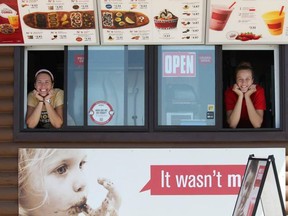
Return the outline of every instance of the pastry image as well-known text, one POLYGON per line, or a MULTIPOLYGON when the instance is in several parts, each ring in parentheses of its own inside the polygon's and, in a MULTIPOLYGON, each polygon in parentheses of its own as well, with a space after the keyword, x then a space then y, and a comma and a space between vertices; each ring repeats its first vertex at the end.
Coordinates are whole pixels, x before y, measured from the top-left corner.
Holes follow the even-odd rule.
POLYGON ((0 24, 0 33, 5 34, 11 34, 15 32, 15 31, 14 27, 10 24, 0 24))
POLYGON ((59 12, 37 12, 26 14, 23 18, 24 23, 28 26, 32 28, 47 29, 91 29, 95 28, 95 24, 94 11, 74 11, 68 12, 63 11, 59 12))
POLYGON ((155 16, 154 19, 154 21, 156 28, 161 29, 172 29, 177 27, 178 19, 178 17, 176 16, 171 12, 166 9, 165 10, 160 12, 159 16, 155 16))
POLYGON ((108 29, 117 29, 134 28, 143 26, 148 24, 149 22, 149 18, 144 14, 139 12, 121 11, 102 10, 101 12, 102 18, 102 27, 108 29))

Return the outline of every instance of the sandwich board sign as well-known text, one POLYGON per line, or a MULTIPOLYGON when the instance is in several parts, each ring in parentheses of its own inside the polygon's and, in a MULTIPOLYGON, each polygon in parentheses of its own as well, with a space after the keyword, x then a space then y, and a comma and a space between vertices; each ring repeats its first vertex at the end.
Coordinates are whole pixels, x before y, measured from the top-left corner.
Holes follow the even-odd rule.
POLYGON ((247 163, 244 175, 233 212, 233 216, 253 216, 257 215, 274 216, 286 216, 285 209, 283 199, 281 192, 279 181, 276 168, 275 160, 273 155, 268 156, 268 158, 255 158, 254 155, 250 155, 247 163), (259 214, 260 211, 264 214, 259 214))

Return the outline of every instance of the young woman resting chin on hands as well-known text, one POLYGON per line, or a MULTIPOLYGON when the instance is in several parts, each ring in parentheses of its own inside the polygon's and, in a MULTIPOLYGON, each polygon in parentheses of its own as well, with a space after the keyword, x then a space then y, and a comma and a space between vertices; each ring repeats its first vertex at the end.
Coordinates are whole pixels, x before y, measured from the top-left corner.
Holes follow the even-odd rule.
POLYGON ((58 88, 54 88, 54 76, 50 71, 45 69, 40 69, 35 75, 34 87, 35 89, 29 93, 27 99, 27 103, 26 124, 28 128, 61 128, 63 123, 63 113, 64 95, 64 91, 58 88))

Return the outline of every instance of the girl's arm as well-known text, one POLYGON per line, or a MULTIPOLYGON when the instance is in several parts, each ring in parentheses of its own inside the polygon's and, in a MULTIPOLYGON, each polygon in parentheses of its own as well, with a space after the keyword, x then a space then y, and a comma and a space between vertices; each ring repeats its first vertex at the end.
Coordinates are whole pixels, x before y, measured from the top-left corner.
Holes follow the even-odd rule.
POLYGON ((44 103, 42 100, 40 103, 40 100, 36 107, 28 106, 27 105, 26 120, 26 124, 28 128, 35 128, 38 124, 40 119, 42 108, 44 104, 44 103))
POLYGON ((235 105, 234 109, 232 110, 227 111, 226 116, 227 114, 227 121, 230 127, 232 128, 236 128, 240 120, 241 114, 242 104, 243 100, 243 96, 239 96, 235 105))
POLYGON ((240 120, 242 107, 243 99, 243 93, 242 93, 236 83, 235 85, 234 83, 233 90, 238 96, 238 97, 237 101, 233 110, 228 110, 226 113, 227 118, 227 122, 231 128, 236 128, 240 120))
POLYGON ((260 128, 262 124, 263 120, 264 112, 264 110, 256 110, 250 96, 257 91, 256 89, 256 85, 253 84, 245 94, 245 97, 248 114, 250 121, 254 128, 260 128))
POLYGON ((63 123, 63 105, 59 106, 54 109, 50 103, 45 102, 46 109, 49 117, 50 123, 51 123, 53 127, 57 128, 61 128, 63 123))

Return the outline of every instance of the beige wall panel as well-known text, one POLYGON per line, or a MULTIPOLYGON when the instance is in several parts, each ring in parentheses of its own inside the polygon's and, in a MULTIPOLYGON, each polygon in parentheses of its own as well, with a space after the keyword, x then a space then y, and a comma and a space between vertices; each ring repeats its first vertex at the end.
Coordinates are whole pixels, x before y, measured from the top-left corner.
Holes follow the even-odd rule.
POLYGON ((14 54, 14 48, 12 47, 7 47, 9 46, 5 47, 1 47, 0 50, 0 55, 9 56, 13 58, 14 54))
POLYGON ((18 161, 17 157, 13 158, 7 157, 0 157, 0 172, 17 172, 18 170, 18 161))
POLYGON ((13 97, 14 91, 13 87, 14 86, 10 85, 6 84, 8 85, 0 85, 0 97, 13 97))
POLYGON ((1 68, 5 68, 3 69, 7 68, 5 69, 13 68, 14 62, 13 57, 11 60, 11 56, 7 55, 9 56, 2 55, 2 56, 0 55, 1 56, 0 61, 1 68))
POLYGON ((1 128, 0 133, 0 144, 1 146, 1 142, 5 142, 12 141, 13 137, 13 131, 11 129, 1 128))
POLYGON ((1 188, 0 189, 1 193, 0 202, 3 201, 16 201, 18 198, 18 189, 15 187, 3 187, 1 188))
POLYGON ((12 113, 13 111, 13 98, 4 98, 6 99, 1 99, 0 102, 0 113, 3 112, 12 113))
POLYGON ((18 215, 18 207, 16 209, 16 206, 18 206, 17 202, 17 201, 12 202, 12 201, 9 202, 0 202, 0 215, 3 216, 13 216, 11 215, 15 216, 18 215))
MULTIPOLYGON (((13 157, 17 158, 18 156, 18 150, 16 144, 15 144, 11 142, 9 143, 10 142, 0 142, 0 157, 13 157)), ((1 131, 3 130, 1 129, 0 129, 1 131)), ((1 137, 0 140, 1 141, 1 137)))
POLYGON ((18 173, 16 172, 0 172, 0 187, 6 186, 7 187, 13 187, 13 186, 17 187, 18 185, 18 173))
POLYGON ((3 114, 5 113, 0 113, 0 127, 7 127, 11 128, 9 127, 13 126, 13 114, 11 113, 3 114))
MULTIPOLYGON (((13 72, 12 68, 11 70, 3 69, 0 65, 0 84, 4 83, 5 84, 10 84, 11 86, 12 88, 13 86, 13 81, 14 75, 13 77, 13 72)), ((1 59, 1 54, 0 57, 1 59)))

